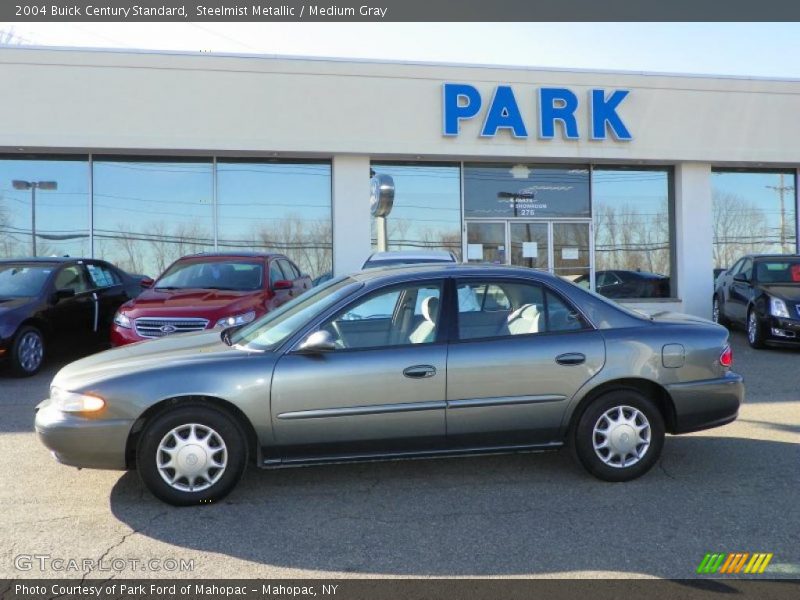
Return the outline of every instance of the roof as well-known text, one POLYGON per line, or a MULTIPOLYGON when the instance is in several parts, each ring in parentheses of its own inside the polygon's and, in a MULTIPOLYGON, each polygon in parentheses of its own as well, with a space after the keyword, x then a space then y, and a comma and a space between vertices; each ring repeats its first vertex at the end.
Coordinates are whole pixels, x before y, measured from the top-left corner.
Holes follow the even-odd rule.
POLYGON ((368 261, 376 261, 415 260, 439 260, 451 262, 455 262, 455 258, 451 252, 440 250, 428 250, 426 251, 393 251, 375 252, 369 256, 368 261))
POLYGON ((6 258, 0 259, 0 263, 40 263, 44 264, 51 263, 65 263, 79 261, 102 260, 100 259, 94 259, 82 257, 68 257, 60 256, 58 257, 26 257, 6 258))
POLYGON ((753 260, 764 259, 787 259, 800 258, 800 254, 748 254, 743 257, 746 258, 752 258, 753 260))
POLYGON ((285 254, 273 252, 266 252, 244 251, 239 252, 233 251, 224 251, 222 252, 203 252, 185 255, 180 259, 189 258, 259 258, 280 257, 285 258, 285 254))
POLYGON ((518 266, 495 265, 486 263, 430 263, 426 264, 402 265, 375 268, 351 274, 350 278, 368 283, 384 283, 394 279, 405 280, 410 276, 429 277, 485 276, 498 277, 522 277, 555 281, 560 279, 549 272, 518 266))

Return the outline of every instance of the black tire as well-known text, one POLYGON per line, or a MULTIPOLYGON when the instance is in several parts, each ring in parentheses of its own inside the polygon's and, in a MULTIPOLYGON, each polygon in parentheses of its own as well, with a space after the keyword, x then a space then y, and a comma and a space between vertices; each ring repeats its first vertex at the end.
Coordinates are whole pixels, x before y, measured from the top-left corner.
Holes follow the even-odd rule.
POLYGON ((763 349, 765 346, 766 335, 762 324, 753 306, 748 311, 747 315, 746 328, 748 342, 751 347, 755 349, 763 349), (752 327, 754 331, 750 331, 752 327))
POLYGON ((712 303, 712 318, 716 323, 730 329, 730 321, 724 316, 723 309, 723 302, 719 295, 715 294, 712 303))
MULTIPOLYGON (((620 389, 605 393, 592 401, 581 416, 574 431, 573 445, 579 462, 593 475, 602 480, 616 482, 633 480, 645 474, 657 461, 662 451, 665 434, 664 419, 655 403, 640 392, 633 389, 620 389), (650 434, 649 444, 636 462, 628 466, 607 464, 597 452, 604 453, 614 464, 613 453, 603 450, 595 451, 594 441, 602 442, 602 435, 595 435, 595 427, 607 412, 611 410, 615 420, 620 414, 612 412, 619 407, 625 407, 622 414, 629 419, 635 415, 630 409, 636 409, 648 421, 650 434)), ((630 434, 623 428, 619 436, 630 434)), ((639 445, 634 448, 641 452, 643 446, 639 445)), ((641 426, 644 422, 637 419, 637 423, 641 426)), ((629 455, 628 462, 635 456, 629 455)), ((623 462, 616 459, 617 464, 623 462)))
POLYGON ((11 372, 18 377, 28 377, 36 374, 42 367, 45 361, 46 348, 43 333, 37 327, 30 325, 25 325, 18 330, 15 336, 11 347, 10 360, 11 372), (37 351, 32 348, 31 344, 39 345, 37 351), (37 360, 31 353, 33 351, 38 358, 37 360))
MULTIPOLYGON (((165 502, 175 506, 187 506, 217 502, 231 492, 243 475, 247 462, 248 448, 246 435, 237 421, 219 409, 206 405, 194 404, 180 406, 159 415, 148 424, 140 437, 137 447, 136 463, 140 478, 153 495, 165 502), (225 457, 226 465, 217 479, 218 469, 209 468, 210 478, 200 482, 194 481, 195 485, 209 485, 201 490, 178 489, 165 480, 157 463, 158 457, 168 458, 167 454, 160 451, 159 447, 168 434, 176 430, 178 437, 188 436, 191 425, 199 425, 195 429, 200 441, 211 445, 210 454, 219 460, 225 457), (217 440, 209 435, 204 437, 205 430, 211 430, 224 444, 224 448, 212 445, 217 440)), ((189 483, 188 478, 179 478, 174 485, 187 488, 189 483)), ((164 468, 165 475, 173 476, 178 473, 173 469, 164 468)), ((194 454, 196 461, 198 456, 208 457, 210 453, 194 454)))

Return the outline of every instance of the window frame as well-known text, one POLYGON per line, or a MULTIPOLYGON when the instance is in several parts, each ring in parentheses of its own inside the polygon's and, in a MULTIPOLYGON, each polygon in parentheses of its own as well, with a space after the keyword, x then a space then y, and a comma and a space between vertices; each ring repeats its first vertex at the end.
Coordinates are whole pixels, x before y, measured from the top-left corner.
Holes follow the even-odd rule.
MULTIPOLYGON (((451 300, 450 284, 453 278, 433 278, 409 280, 398 283, 391 283, 365 292, 354 298, 349 298, 347 303, 335 307, 309 326, 300 334, 299 339, 303 339, 312 332, 319 330, 327 324, 354 307, 379 295, 391 292, 397 288, 424 287, 428 285, 438 285, 440 290, 440 302, 436 336, 432 342, 417 344, 412 343, 394 344, 361 348, 337 348, 331 352, 338 354, 357 352, 364 352, 405 348, 427 348, 442 344, 447 344, 450 340, 451 319, 452 311, 448 311, 451 300)), ((296 342, 293 342, 290 347, 295 350, 296 342)), ((396 305, 391 318, 395 319, 396 305)))
POLYGON ((448 341, 452 343, 467 343, 514 339, 524 339, 554 335, 563 335, 593 331, 597 329, 578 307, 562 293, 543 281, 503 276, 482 276, 456 276, 451 278, 453 286, 450 303, 447 307, 451 310, 450 326, 454 328, 448 341), (457 291, 459 285, 471 281, 487 285, 492 283, 497 284, 503 283, 521 285, 533 285, 538 286, 542 289, 543 309, 547 331, 532 333, 512 335, 499 335, 476 338, 461 339, 459 328, 459 317, 457 291), (549 331, 548 293, 553 295, 569 308, 578 314, 584 326, 580 329, 556 331, 549 331))

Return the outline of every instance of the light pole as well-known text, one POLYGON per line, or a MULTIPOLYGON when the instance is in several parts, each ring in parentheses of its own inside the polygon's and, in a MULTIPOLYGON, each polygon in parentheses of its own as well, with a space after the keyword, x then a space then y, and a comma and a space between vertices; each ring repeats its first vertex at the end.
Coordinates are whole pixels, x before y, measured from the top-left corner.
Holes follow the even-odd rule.
POLYGON ((32 243, 32 251, 33 257, 37 257, 36 238, 36 189, 52 191, 57 189, 57 181, 37 181, 13 180, 12 185, 15 190, 31 190, 31 221, 32 243))

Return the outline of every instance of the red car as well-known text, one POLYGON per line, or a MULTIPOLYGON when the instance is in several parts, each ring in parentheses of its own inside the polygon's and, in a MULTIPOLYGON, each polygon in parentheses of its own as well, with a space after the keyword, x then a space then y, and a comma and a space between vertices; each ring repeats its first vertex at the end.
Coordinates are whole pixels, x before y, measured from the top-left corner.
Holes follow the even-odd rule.
POLYGON ((296 265, 285 256, 278 254, 248 253, 225 254, 217 253, 202 253, 184 257, 173 263, 152 286, 134 299, 122 305, 114 318, 111 333, 111 343, 115 346, 161 337, 172 334, 229 327, 246 324, 304 292, 312 286, 310 276, 302 274, 296 265))

